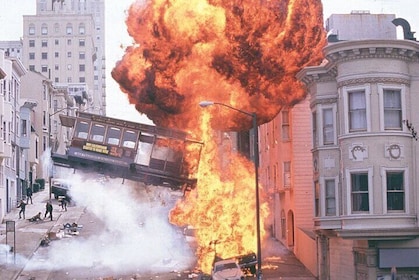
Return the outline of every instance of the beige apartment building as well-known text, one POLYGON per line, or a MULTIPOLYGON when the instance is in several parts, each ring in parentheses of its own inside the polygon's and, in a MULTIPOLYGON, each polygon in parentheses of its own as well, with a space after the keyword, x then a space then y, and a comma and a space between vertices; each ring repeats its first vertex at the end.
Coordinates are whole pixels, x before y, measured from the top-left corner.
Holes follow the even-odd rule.
POLYGON ((271 195, 274 212, 272 219, 274 236, 294 251, 297 257, 320 279, 342 280, 365 279, 391 279, 392 273, 397 275, 398 279, 419 279, 419 241, 418 212, 419 207, 417 167, 419 114, 417 110, 419 103, 419 44, 413 39, 407 22, 392 15, 373 15, 366 11, 357 11, 347 15, 333 15, 328 19, 326 27, 330 34, 329 43, 324 49, 325 60, 321 65, 303 68, 297 76, 307 86, 308 96, 305 101, 292 108, 284 109, 272 123, 265 124, 259 128, 261 143, 261 180, 271 195), (402 26, 405 38, 397 38, 397 30, 402 26), (273 138, 263 143, 264 136, 273 138))
POLYGON ((23 15, 23 44, 22 61, 29 71, 35 71, 42 74, 53 82, 55 86, 68 88, 69 92, 76 100, 79 107, 88 108, 92 112, 105 115, 106 111, 105 59, 104 14, 104 0, 85 0, 81 1, 71 0, 56 1, 52 0, 37 0, 37 10, 36 15, 23 15))

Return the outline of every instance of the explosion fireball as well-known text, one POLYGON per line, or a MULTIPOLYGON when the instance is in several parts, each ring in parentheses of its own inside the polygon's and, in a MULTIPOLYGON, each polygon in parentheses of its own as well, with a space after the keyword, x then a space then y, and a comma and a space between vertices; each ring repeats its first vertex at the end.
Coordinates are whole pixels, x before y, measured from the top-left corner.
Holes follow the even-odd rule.
MULTIPOLYGON (((222 258, 256 251, 254 180, 253 166, 247 159, 220 147, 223 137, 214 137, 212 129, 227 131, 241 131, 250 129, 253 123, 250 117, 232 110, 217 108, 203 110, 198 105, 201 100, 209 100, 230 105, 240 110, 257 114, 258 125, 271 121, 284 106, 292 106, 305 97, 305 92, 294 76, 303 66, 319 64, 322 59, 321 51, 325 44, 321 0, 152 0, 138 1, 131 5, 126 22, 129 33, 135 41, 135 45, 128 47, 125 54, 112 71, 112 75, 139 112, 147 115, 156 125, 174 128, 181 128, 205 140, 205 146, 201 161, 197 188, 180 201, 170 213, 170 222, 179 225, 191 225, 197 228, 198 248, 196 254, 198 258, 198 268, 209 273, 215 252, 222 258)), ((269 214, 265 197, 261 193, 261 225, 269 214)))

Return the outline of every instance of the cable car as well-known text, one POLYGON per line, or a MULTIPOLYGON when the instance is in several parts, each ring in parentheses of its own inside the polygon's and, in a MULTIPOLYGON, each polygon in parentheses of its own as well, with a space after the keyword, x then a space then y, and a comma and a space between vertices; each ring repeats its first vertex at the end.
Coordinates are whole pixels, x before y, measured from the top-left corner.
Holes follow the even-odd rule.
POLYGON ((188 134, 182 131, 128 121, 84 112, 78 112, 77 116, 60 115, 61 125, 71 128, 72 137, 64 155, 56 152, 51 155, 54 165, 90 172, 97 172, 114 177, 119 177, 154 185, 165 186, 175 189, 190 190, 196 186, 199 161, 203 143, 197 140, 190 139, 188 134))

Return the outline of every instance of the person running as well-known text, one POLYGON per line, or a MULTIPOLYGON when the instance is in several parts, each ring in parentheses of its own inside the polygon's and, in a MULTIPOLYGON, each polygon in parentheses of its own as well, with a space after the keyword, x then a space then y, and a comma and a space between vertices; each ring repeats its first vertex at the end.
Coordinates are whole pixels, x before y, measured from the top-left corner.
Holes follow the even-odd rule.
POLYGON ((50 201, 49 200, 46 204, 46 209, 44 217, 44 220, 47 216, 48 213, 50 218, 51 222, 53 219, 52 213, 53 209, 53 207, 50 201))
POLYGON ((20 200, 20 202, 18 206, 16 207, 19 208, 20 208, 19 215, 19 219, 23 218, 22 217, 22 214, 24 219, 25 219, 25 215, 26 203, 22 200, 20 200))

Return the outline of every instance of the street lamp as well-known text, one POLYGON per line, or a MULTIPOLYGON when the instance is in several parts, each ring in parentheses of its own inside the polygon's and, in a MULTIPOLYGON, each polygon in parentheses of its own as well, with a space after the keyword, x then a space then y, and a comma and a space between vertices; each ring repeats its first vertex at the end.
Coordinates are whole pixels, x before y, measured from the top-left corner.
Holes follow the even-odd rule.
POLYGON ((258 177, 259 155, 258 139, 257 122, 257 117, 256 113, 250 113, 236 108, 226 104, 217 102, 209 101, 202 101, 198 104, 202 107, 207 107, 213 105, 218 105, 226 107, 230 109, 252 117, 253 125, 253 140, 254 156, 255 178, 256 200, 256 216, 257 252, 257 263, 258 267, 257 272, 257 279, 262 280, 261 255, 261 249, 260 216, 260 205, 259 194, 258 177))

